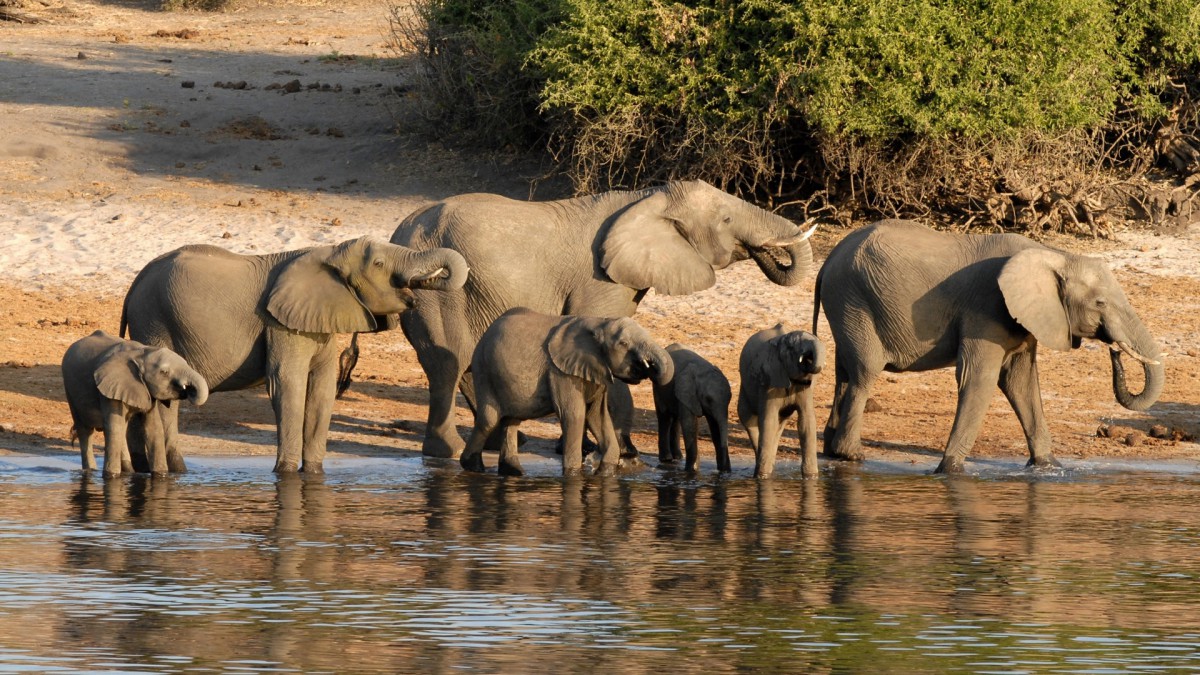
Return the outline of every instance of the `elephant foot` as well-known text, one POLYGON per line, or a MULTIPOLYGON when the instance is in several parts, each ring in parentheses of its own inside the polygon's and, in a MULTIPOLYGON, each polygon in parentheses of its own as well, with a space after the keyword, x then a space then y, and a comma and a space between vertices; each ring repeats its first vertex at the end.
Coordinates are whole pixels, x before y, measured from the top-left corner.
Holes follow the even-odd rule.
POLYGON ((463 455, 460 459, 460 466, 466 471, 480 473, 486 472, 483 460, 482 453, 476 453, 471 455, 463 455))
POLYGON ((427 434, 423 440, 422 445, 422 454, 427 457, 451 459, 459 458, 463 451, 465 444, 461 439, 447 440, 431 434, 427 434))
POLYGON ((957 457, 943 457, 943 458, 934 472, 936 474, 962 474, 965 470, 965 463, 963 458, 957 457))
POLYGON ((1058 461, 1056 457, 1051 454, 1038 457, 1031 457, 1025 468, 1044 469, 1051 469, 1062 468, 1062 464, 1058 461))
POLYGON ((182 455, 177 452, 173 453, 168 453, 167 458, 167 468, 169 472, 176 473, 186 473, 187 469, 182 455))
POLYGON ((273 472, 277 474, 289 474, 298 473, 299 469, 299 463, 293 460, 289 460, 279 459, 273 469, 273 472))
POLYGON ((855 449, 838 451, 827 447, 822 453, 828 458, 834 460, 860 462, 865 460, 865 453, 860 447, 855 449))
POLYGON ((322 462, 309 461, 304 463, 299 471, 307 475, 323 475, 325 473, 322 462))
POLYGON ((772 478, 773 474, 773 470, 762 470, 756 469, 755 474, 755 478, 760 480, 764 480, 772 478))
POLYGON ((621 458, 639 457, 640 453, 637 447, 633 444, 632 439, 627 435, 623 435, 620 440, 621 444, 621 458))
POLYGON ((593 475, 603 477, 608 477, 617 475, 619 470, 619 464, 601 462, 594 470, 593 475))
POLYGON ((512 460, 502 460, 498 466, 498 474, 504 476, 513 476, 518 477, 526 474, 518 460, 514 459, 512 460))
POLYGON ((102 475, 105 480, 117 479, 121 477, 121 472, 106 471, 108 470, 102 472, 102 475))

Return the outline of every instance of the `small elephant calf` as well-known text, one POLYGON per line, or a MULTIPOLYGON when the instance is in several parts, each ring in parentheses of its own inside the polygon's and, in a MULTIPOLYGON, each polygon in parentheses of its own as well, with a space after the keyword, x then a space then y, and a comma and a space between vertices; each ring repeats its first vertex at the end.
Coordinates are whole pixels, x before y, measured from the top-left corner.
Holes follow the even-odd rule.
POLYGON ((648 377, 659 383, 671 379, 673 368, 671 357, 632 319, 544 315, 525 308, 515 308, 498 318, 481 336, 471 362, 476 399, 475 424, 459 463, 468 471, 484 471, 482 452, 489 436, 498 428, 505 430, 498 471, 504 475, 523 475, 517 455, 517 427, 521 421, 556 413, 562 428, 564 476, 578 474, 582 468, 582 444, 585 428, 590 428, 600 445, 602 456, 597 473, 612 474, 619 464, 620 446, 608 406, 608 387, 616 379, 633 385, 648 377))
POLYGON ((817 472, 816 428, 811 386, 813 376, 823 369, 825 358, 825 348, 815 335, 802 331, 786 332, 782 323, 772 328, 761 331, 750 337, 743 348, 739 364, 741 383, 738 400, 738 415, 749 436, 755 451, 756 461, 755 475, 759 478, 770 477, 774 469, 776 454, 785 421, 796 413, 802 460, 802 471, 805 476, 815 476, 817 472))
POLYGON ((169 349, 149 347, 138 342, 122 340, 100 330, 72 344, 65 352, 62 362, 62 373, 67 400, 73 421, 72 433, 78 435, 83 469, 87 472, 96 468, 91 445, 92 432, 102 429, 105 439, 104 477, 111 477, 134 470, 128 446, 131 437, 137 450, 144 450, 151 472, 167 473, 166 445, 159 413, 159 405, 171 405, 173 401, 186 398, 196 405, 204 405, 210 391, 205 379, 180 356, 169 349))
POLYGON ((697 418, 703 416, 707 421, 716 456, 719 472, 731 472, 728 444, 728 411, 732 396, 729 382, 720 369, 694 352, 677 343, 665 348, 673 361, 674 376, 669 382, 654 385, 653 391, 659 434, 659 462, 669 464, 681 459, 679 440, 681 432, 686 453, 686 471, 693 472, 698 471, 697 418))

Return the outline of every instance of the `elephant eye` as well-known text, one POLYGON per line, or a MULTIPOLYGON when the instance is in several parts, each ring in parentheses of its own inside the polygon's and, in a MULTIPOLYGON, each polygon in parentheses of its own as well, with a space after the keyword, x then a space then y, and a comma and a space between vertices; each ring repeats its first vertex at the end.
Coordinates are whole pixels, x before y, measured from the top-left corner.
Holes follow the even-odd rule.
POLYGON ((1097 298, 1094 304, 1098 307, 1105 307, 1107 304, 1106 300, 1103 298, 1097 298))
POLYGON ((374 266, 378 268, 382 268, 384 265, 384 261, 381 259, 375 259, 373 263, 374 266))

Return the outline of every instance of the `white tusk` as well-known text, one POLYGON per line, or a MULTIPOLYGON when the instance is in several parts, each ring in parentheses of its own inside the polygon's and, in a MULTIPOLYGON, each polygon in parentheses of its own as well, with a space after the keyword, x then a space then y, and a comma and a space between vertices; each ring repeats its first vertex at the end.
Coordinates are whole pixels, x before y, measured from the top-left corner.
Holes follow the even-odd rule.
POLYGON ((805 232, 794 237, 782 239, 766 242, 762 247, 779 248, 783 248, 805 241, 810 238, 817 228, 818 224, 815 224, 805 232))
POLYGON ((1113 351, 1122 351, 1134 359, 1146 365, 1161 365, 1160 361, 1155 360, 1145 357, 1133 350, 1130 344, 1126 342, 1117 342, 1119 349, 1110 345, 1110 349, 1113 351))

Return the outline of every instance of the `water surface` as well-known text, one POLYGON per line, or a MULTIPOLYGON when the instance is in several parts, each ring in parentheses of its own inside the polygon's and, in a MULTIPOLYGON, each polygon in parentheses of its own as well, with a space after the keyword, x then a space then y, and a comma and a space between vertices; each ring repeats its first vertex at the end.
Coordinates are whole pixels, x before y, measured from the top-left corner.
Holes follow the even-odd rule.
POLYGON ((189 458, 191 473, 163 479, 132 476, 108 482, 79 473, 73 459, 0 457, 0 671, 255 672, 507 670, 650 672, 679 667, 720 672, 762 667, 809 671, 932 670, 972 672, 1138 672, 1200 668, 1200 479, 1190 465, 1074 465, 1066 471, 1034 475, 1004 463, 978 463, 979 476, 929 477, 920 467, 828 465, 817 480, 798 480, 786 466, 777 480, 755 482, 743 466, 729 479, 649 471, 619 478, 563 480, 550 462, 528 464, 535 476, 518 479, 463 474, 452 465, 411 458, 330 460, 325 478, 272 476, 269 459, 189 458))

